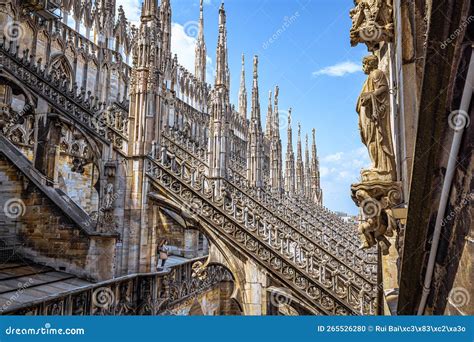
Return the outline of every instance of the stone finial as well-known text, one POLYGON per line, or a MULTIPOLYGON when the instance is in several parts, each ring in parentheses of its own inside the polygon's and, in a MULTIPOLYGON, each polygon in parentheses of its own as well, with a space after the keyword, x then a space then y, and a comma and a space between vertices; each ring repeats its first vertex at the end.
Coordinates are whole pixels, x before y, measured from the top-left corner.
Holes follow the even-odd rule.
POLYGON ((258 57, 259 56, 255 55, 253 61, 253 76, 254 80, 258 79, 258 57))

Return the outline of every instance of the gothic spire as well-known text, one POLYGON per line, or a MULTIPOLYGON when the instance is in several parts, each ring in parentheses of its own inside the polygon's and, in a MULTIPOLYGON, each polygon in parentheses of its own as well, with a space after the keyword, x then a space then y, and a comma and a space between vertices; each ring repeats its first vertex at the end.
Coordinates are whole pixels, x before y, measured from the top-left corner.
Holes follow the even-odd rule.
POLYGON ((297 160, 299 161, 301 160, 302 162, 302 153, 301 136, 301 126, 300 122, 298 122, 298 126, 297 141, 297 160))
POLYGON ((283 174, 282 153, 282 149, 280 136, 279 131, 279 122, 278 103, 279 89, 276 85, 274 95, 274 103, 271 126, 272 124, 272 130, 270 140, 270 180, 271 184, 272 192, 278 195, 282 193, 283 187, 283 174))
POLYGON ((172 23, 171 20, 172 14, 170 0, 161 0, 160 11, 161 30, 162 38, 162 52, 163 60, 171 60, 171 27, 172 23))
POLYGON ((292 136, 291 117, 292 112, 292 108, 290 108, 289 111, 288 119, 287 138, 287 155, 291 153, 293 153, 292 136))
POLYGON ((277 86, 275 87, 274 102, 274 106, 273 111, 274 109, 273 120, 273 125, 272 130, 273 136, 278 138, 279 139, 280 139, 280 135, 279 128, 280 128, 279 117, 278 100, 279 96, 279 87, 277 86))
POLYGON ((159 18, 158 17, 158 7, 157 0, 144 0, 143 5, 142 3, 141 21, 147 21, 151 20, 159 18))
POLYGON ((317 151, 315 137, 316 130, 313 127, 312 132, 312 161, 316 162, 317 160, 317 151))
MULTIPOLYGON (((161 29, 158 3, 157 0, 144 0, 142 7, 142 11, 140 21, 140 26, 133 45, 134 66, 142 68, 158 68, 160 64, 160 46, 159 42, 161 38, 161 29)), ((139 73, 137 69, 132 72, 132 80, 135 80, 139 73)), ((152 71, 149 76, 154 74, 152 71)), ((143 72, 141 77, 144 77, 143 72)))
POLYGON ((311 181, 310 162, 309 151, 308 134, 306 134, 305 139, 305 151, 304 172, 304 191, 305 195, 309 200, 311 197, 311 181))
POLYGON ((302 154, 301 133, 301 125, 302 124, 298 123, 298 130, 297 147, 296 168, 296 191, 298 195, 304 195, 304 168, 302 154))
POLYGON ((206 48, 204 36, 204 28, 203 5, 203 0, 200 0, 200 9, 199 28, 198 37, 196 42, 195 53, 195 76, 201 83, 205 83, 206 79, 206 48))
POLYGON ((270 140, 273 134, 273 127, 272 129, 273 123, 273 117, 272 98, 272 92, 270 89, 269 93, 268 102, 268 109, 266 118, 265 137, 269 140, 270 140))
POLYGON ((322 205, 322 190, 320 186, 320 180, 319 161, 318 161, 316 144, 315 135, 316 131, 313 127, 312 134, 312 145, 311 168, 311 190, 312 198, 313 202, 318 203, 316 204, 322 205))
POLYGON ((143 155, 152 150, 152 141, 161 141, 161 123, 148 120, 145 118, 155 114, 152 109, 157 108, 159 88, 157 77, 158 71, 161 64, 160 46, 161 36, 160 16, 157 0, 145 0, 143 4, 141 18, 140 26, 133 45, 133 66, 131 71, 130 92, 130 108, 131 118, 129 122, 129 130, 132 143, 128 146, 130 154, 137 155, 143 155))
POLYGON ((247 118, 247 93, 245 83, 245 58, 243 53, 242 56, 242 65, 241 76, 239 94, 239 112, 241 117, 244 122, 246 122, 247 118))
POLYGON ((247 148, 247 175, 250 186, 260 187, 263 186, 263 164, 264 156, 263 135, 261 123, 259 98, 258 77, 258 56, 255 55, 253 65, 253 75, 252 98, 250 125, 248 133, 247 148))
POLYGON ((292 110, 290 107, 288 118, 288 131, 287 129, 288 136, 287 147, 286 158, 285 181, 285 190, 288 195, 294 195, 295 191, 295 172, 294 155, 292 141, 292 135, 291 118, 292 110))
POLYGON ((228 62, 227 41, 226 18, 226 15, 224 7, 224 3, 222 3, 219 10, 219 33, 217 46, 216 59, 216 73, 215 86, 225 86, 228 90, 229 82, 228 78, 229 74, 228 62))
POLYGON ((261 132, 262 130, 260 112, 259 94, 258 79, 258 56, 254 55, 253 66, 253 76, 252 99, 251 120, 256 120, 257 126, 259 131, 261 132))

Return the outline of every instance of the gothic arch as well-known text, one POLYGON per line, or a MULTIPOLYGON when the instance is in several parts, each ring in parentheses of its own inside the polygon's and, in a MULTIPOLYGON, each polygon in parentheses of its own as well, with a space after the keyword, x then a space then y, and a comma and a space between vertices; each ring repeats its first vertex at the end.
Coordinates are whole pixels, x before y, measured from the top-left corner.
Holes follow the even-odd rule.
POLYGON ((197 222, 188 208, 181 206, 173 201, 155 192, 150 192, 148 196, 150 200, 160 207, 162 207, 174 212, 178 215, 182 217, 185 222, 188 229, 199 229, 211 243, 210 245, 209 258, 202 267, 203 270, 211 264, 219 264, 225 267, 232 275, 234 282, 233 294, 229 297, 234 300, 240 311, 245 314, 245 306, 241 305, 245 280, 245 271, 238 257, 232 251, 222 239, 222 237, 215 233, 213 229, 203 222, 197 222), (218 249, 213 252, 213 248, 218 249))
POLYGON ((201 305, 197 299, 195 299, 189 311, 188 315, 191 316, 203 316, 204 314, 201 305))
POLYGON ((54 76, 58 77, 62 80, 66 79, 68 81, 67 84, 72 85, 74 78, 74 74, 73 69, 69 61, 65 55, 61 53, 62 54, 57 54, 52 57, 50 64, 50 69, 54 76), (56 73, 56 75, 53 74, 56 73))
POLYGON ((17 89, 17 91, 22 93, 25 97, 27 103, 33 106, 37 103, 37 97, 35 96, 26 88, 22 84, 18 82, 13 78, 1 71, 0 72, 0 84, 5 84, 9 85, 13 88, 17 89))

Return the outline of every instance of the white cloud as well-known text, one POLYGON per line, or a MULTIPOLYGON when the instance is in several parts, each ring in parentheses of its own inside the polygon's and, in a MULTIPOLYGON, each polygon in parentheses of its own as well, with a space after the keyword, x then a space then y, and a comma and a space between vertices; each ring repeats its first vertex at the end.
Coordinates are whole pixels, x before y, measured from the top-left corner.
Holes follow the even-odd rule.
POLYGON ((323 177, 324 177, 329 174, 329 169, 326 167, 320 167, 320 176, 323 177))
MULTIPOLYGON (((194 63, 196 39, 198 32, 198 23, 195 21, 189 21, 183 25, 172 22, 171 47, 172 53, 178 55, 178 62, 190 72, 194 73, 194 63)), ((122 4, 127 19, 138 27, 140 18, 142 0, 117 0, 117 7, 122 4)), ((206 59, 207 63, 207 81, 210 82, 213 78, 214 69, 212 64, 212 60, 208 55, 206 59)), ((204 0, 204 4, 210 4, 212 0, 204 0)))
POLYGON ((173 53, 178 55, 178 62, 183 66, 189 71, 194 72, 194 60, 196 39, 186 34, 185 26, 177 23, 172 23, 171 45, 171 49, 173 53))
POLYGON ((350 182, 354 182, 358 180, 360 176, 360 170, 363 168, 367 168, 370 164, 366 149, 364 147, 345 152, 339 152, 326 156, 321 159, 321 164, 320 172, 322 178, 325 178, 335 186, 340 187, 343 183, 346 187, 350 185, 350 182), (341 182, 336 184, 332 183, 336 180, 341 182))
POLYGON ((338 77, 346 76, 344 75, 349 74, 355 73, 361 71, 361 65, 351 61, 345 61, 347 62, 343 62, 330 66, 326 67, 317 71, 313 72, 313 76, 325 75, 329 76, 338 77))
POLYGON ((325 205, 334 210, 344 211, 351 214, 356 214, 358 211, 357 207, 346 200, 350 194, 350 190, 351 184, 360 181, 360 172, 362 168, 366 168, 371 164, 365 146, 351 150, 338 152, 322 157, 320 168, 321 184, 324 194, 325 205))
MULTIPOLYGON (((189 22, 184 25, 176 23, 172 23, 171 47, 172 53, 178 55, 178 63, 194 74, 195 60, 195 54, 196 36, 197 34, 194 30, 195 22, 189 22)), ((207 73, 206 78, 209 83, 212 79, 214 70, 211 57, 206 56, 206 61, 207 65, 206 67, 207 73)))
POLYGON ((331 155, 329 155, 323 158, 324 161, 329 162, 335 162, 341 160, 344 154, 343 152, 339 152, 331 155))

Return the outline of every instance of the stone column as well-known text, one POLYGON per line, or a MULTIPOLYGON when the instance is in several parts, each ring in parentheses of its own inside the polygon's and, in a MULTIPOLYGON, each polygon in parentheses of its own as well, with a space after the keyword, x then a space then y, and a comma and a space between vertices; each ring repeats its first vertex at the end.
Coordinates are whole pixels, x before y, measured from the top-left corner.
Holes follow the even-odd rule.
POLYGON ((245 282, 243 292, 243 302, 242 304, 245 315, 253 315, 257 316, 266 314, 267 307, 266 298, 266 294, 267 276, 256 264, 249 260, 248 259, 244 266, 245 276, 245 282))

